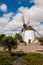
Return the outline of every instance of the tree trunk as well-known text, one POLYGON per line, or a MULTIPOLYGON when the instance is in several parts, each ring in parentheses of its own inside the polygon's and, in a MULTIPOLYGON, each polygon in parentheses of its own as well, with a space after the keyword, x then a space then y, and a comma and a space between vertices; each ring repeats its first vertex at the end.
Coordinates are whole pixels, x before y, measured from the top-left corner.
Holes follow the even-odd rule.
POLYGON ((11 48, 8 49, 9 55, 11 55, 11 48))

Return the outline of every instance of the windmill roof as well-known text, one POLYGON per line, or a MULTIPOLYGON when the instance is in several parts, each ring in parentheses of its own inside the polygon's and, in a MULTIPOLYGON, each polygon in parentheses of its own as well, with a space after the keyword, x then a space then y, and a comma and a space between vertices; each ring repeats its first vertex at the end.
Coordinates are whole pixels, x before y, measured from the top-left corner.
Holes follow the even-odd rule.
POLYGON ((35 32, 35 30, 32 26, 28 26, 24 29, 27 30, 34 30, 35 32))

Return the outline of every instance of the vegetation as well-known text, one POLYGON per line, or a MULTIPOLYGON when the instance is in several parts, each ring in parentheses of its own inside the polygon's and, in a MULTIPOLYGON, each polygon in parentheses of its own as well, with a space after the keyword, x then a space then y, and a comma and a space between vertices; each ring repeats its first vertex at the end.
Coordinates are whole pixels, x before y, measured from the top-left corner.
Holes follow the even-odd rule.
POLYGON ((43 42, 43 37, 38 37, 37 39, 42 42, 43 42))
MULTIPOLYGON (((34 53, 30 53, 26 54, 22 53, 23 54, 17 53, 13 56, 5 55, 4 54, 0 54, 0 65, 12 65, 13 63, 13 61, 19 60, 19 58, 22 58, 24 63, 26 64, 24 65, 43 65, 43 55, 42 54, 34 53), (19 55, 20 55, 20 56, 19 57, 19 55)), ((14 64, 14 65, 15 65, 16 64, 14 64)))
POLYGON ((13 65, 10 63, 11 61, 9 56, 3 55, 1 53, 0 58, 0 65, 13 65), (10 61, 9 61, 9 60, 10 60, 10 61))
POLYGON ((4 37, 5 37, 5 34, 0 34, 0 46, 2 42, 4 37))
POLYGON ((43 44, 43 37, 38 37, 40 38, 37 38, 40 42, 41 47, 43 44))
POLYGON ((12 48, 16 49, 18 44, 16 40, 17 39, 12 38, 14 37, 9 36, 7 37, 5 37, 2 42, 2 46, 4 46, 4 48, 8 48, 9 53, 11 53, 12 48))
POLYGON ((26 54, 21 58, 23 58, 26 65, 43 65, 43 55, 35 53, 28 53, 30 54, 26 54))
POLYGON ((19 40, 19 42, 23 42, 22 36, 20 34, 16 34, 15 37, 15 39, 19 40))
POLYGON ((3 40, 1 39, 5 37, 5 34, 0 34, 0 40, 3 40))
POLYGON ((19 57, 15 56, 11 56, 3 54, 0 54, 0 65, 12 65, 13 64, 13 60, 17 60, 15 59, 19 57))

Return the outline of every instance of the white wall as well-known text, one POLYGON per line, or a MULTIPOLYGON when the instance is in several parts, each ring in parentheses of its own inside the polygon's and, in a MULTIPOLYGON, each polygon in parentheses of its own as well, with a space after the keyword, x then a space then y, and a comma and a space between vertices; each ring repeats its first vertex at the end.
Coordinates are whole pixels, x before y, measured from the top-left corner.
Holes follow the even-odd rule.
POLYGON ((24 40, 27 44, 28 43, 30 38, 31 42, 32 43, 35 39, 35 32, 32 30, 26 30, 24 33, 24 40))

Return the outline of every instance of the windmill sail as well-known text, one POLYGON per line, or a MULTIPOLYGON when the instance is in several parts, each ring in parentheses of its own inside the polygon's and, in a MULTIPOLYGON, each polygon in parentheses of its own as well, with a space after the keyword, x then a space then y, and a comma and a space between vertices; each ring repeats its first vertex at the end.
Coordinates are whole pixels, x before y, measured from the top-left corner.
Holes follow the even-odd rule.
POLYGON ((42 36, 39 32, 35 30, 36 33, 42 37, 42 36))

